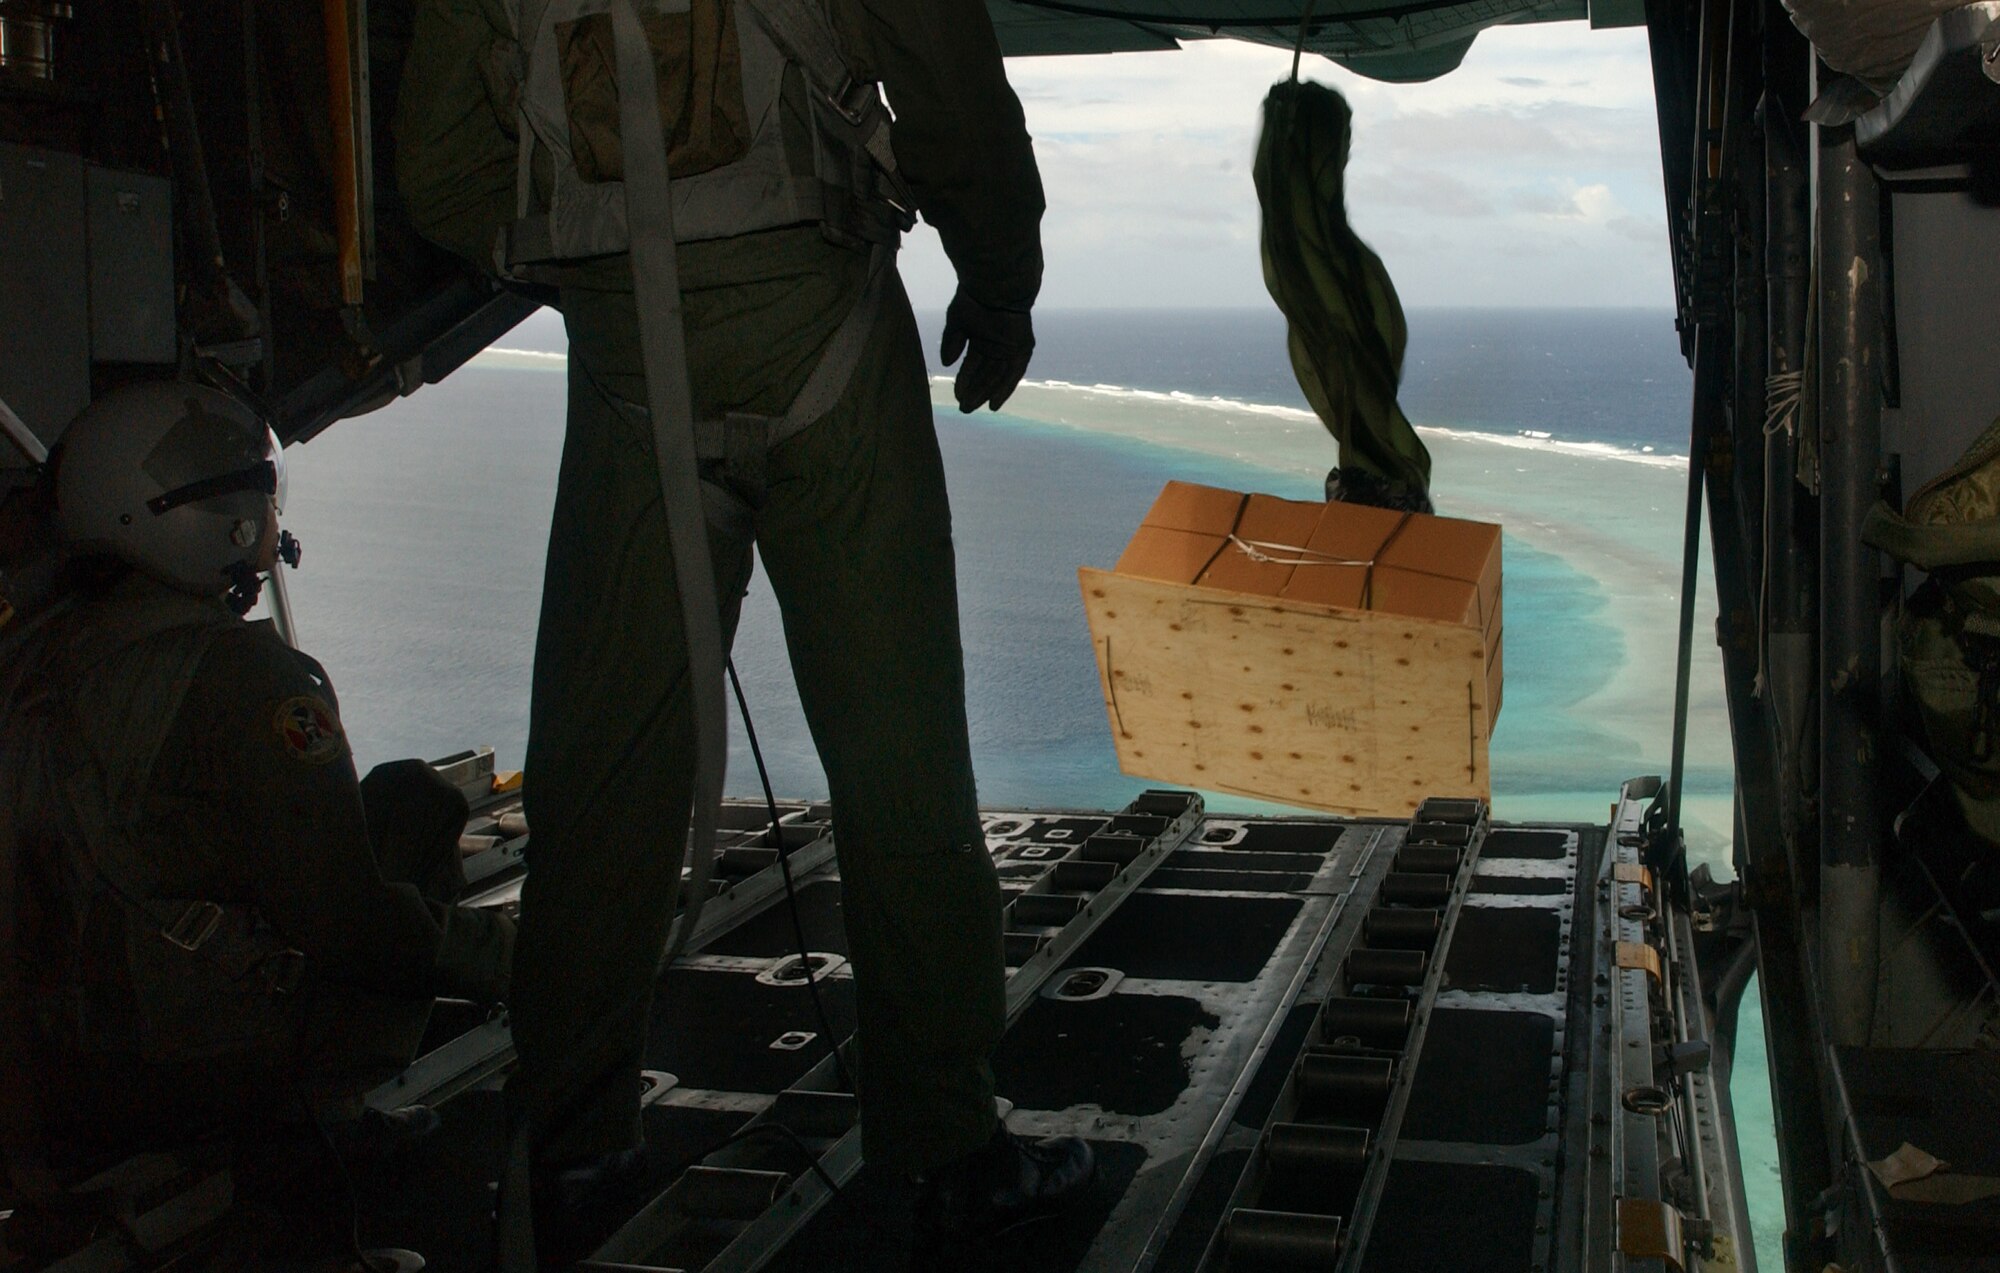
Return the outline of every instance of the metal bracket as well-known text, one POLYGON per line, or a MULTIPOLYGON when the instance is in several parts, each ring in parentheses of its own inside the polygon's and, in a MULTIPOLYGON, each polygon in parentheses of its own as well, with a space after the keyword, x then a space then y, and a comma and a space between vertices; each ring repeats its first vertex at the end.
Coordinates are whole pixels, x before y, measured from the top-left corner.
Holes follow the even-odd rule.
POLYGON ((1651 975, 1656 984, 1664 985, 1662 962, 1658 949, 1646 943, 1620 941, 1615 945, 1615 964, 1622 969, 1642 969, 1651 975))
POLYGON ((1667 1204, 1653 1200, 1621 1198, 1618 1203, 1618 1236, 1620 1253, 1631 1259, 1659 1259, 1675 1271, 1683 1270, 1685 1247, 1681 1212, 1667 1204))
POLYGON ((1617 882, 1635 884, 1648 891, 1653 889, 1653 877, 1650 869, 1642 865, 1631 863, 1616 863, 1614 867, 1614 877, 1617 882))

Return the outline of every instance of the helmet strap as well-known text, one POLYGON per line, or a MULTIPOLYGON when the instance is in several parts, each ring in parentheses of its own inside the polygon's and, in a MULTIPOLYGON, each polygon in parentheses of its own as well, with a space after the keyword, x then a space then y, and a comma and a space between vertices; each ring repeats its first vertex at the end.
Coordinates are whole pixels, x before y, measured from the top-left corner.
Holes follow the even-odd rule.
POLYGON ((239 561, 232 564, 225 572, 231 584, 224 600, 231 611, 239 617, 245 616, 258 603, 263 583, 262 576, 247 562, 239 561))

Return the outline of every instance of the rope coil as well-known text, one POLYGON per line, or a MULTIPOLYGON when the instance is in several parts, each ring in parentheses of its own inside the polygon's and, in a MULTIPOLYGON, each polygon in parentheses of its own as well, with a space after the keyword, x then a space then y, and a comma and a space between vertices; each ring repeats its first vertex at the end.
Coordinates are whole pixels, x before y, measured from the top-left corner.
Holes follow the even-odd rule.
POLYGON ((1764 430, 1767 437, 1783 430, 1788 436, 1796 431, 1803 389, 1803 371, 1791 371, 1768 376, 1766 380, 1767 406, 1764 430))

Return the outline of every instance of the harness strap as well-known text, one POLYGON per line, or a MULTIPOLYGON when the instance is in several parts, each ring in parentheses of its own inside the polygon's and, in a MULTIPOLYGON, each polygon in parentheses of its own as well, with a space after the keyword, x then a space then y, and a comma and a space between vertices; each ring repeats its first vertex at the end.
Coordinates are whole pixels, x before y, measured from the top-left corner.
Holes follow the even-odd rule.
MULTIPOLYGON (((711 197, 703 207, 708 220, 723 220, 745 232, 820 221, 829 215, 829 199, 818 176, 738 182, 728 187, 726 197, 711 197)), ((500 231, 495 250, 495 266, 503 273, 528 277, 526 270, 571 259, 571 253, 556 242, 553 212, 529 212, 516 218, 500 231)))
POLYGON ((803 69, 816 92, 840 117, 860 132, 865 148, 887 174, 896 174, 896 163, 890 143, 890 119, 872 86, 854 79, 822 0, 743 0, 782 50, 803 69))
POLYGON ((719 609, 698 479, 692 401, 666 159, 667 145, 659 113, 656 71, 632 0, 616 0, 611 10, 620 80, 637 91, 621 95, 621 130, 626 139, 626 209, 631 238, 630 256, 656 457, 682 609, 697 736, 690 877, 681 917, 667 946, 670 953, 682 947, 698 921, 713 871, 716 827, 726 765, 726 711, 719 609))
MULTIPOLYGON (((761 507, 770 453, 826 416, 843 398, 873 333, 883 305, 894 260, 894 247, 880 244, 872 250, 867 280, 853 305, 828 342, 817 364, 784 414, 777 417, 732 411, 723 417, 698 420, 695 425, 696 455, 705 464, 721 464, 730 498, 761 507)), ((734 531, 736 518, 730 517, 727 524, 734 531)))
POLYGON ((1860 534, 1863 542, 1919 569, 1935 572, 1955 567, 1984 566, 2000 561, 2000 521, 1984 521, 1916 524, 1881 500, 1867 514, 1860 534))

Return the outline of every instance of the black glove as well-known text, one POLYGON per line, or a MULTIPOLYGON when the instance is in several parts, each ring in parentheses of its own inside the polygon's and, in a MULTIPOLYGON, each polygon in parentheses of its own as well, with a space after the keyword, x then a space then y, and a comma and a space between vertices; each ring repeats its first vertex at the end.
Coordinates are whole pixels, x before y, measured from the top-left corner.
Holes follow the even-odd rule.
POLYGON ((1029 312, 992 308, 969 298, 961 289, 948 307, 940 351, 943 364, 949 367, 964 353, 965 359, 956 378, 954 392, 961 412, 970 414, 983 404, 997 410, 1018 386, 1028 366, 1035 343, 1029 312))

